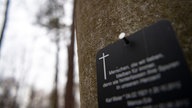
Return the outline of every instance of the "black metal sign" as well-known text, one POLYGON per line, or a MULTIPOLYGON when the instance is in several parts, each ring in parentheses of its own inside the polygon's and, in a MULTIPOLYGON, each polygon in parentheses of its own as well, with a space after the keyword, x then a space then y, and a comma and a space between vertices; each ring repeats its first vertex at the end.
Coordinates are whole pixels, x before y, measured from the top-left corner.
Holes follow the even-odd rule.
POLYGON ((155 24, 143 29, 128 37, 125 39, 129 40, 129 44, 125 43, 123 40, 119 40, 113 44, 110 45, 99 51, 96 58, 97 66, 98 99, 99 108, 192 108, 191 101, 192 93, 191 84, 192 84, 190 72, 188 68, 185 60, 176 38, 175 33, 172 28, 170 23, 167 21, 160 21, 155 24))

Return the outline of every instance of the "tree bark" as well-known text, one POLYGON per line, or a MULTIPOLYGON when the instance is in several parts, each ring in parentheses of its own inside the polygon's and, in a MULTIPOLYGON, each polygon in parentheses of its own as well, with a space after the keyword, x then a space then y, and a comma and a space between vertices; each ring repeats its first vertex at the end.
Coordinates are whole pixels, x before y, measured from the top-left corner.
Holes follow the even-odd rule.
POLYGON ((78 0, 77 4, 76 15, 77 13, 76 22, 78 54, 79 61, 80 81, 80 88, 81 108, 98 108, 97 97, 97 91, 96 68, 96 53, 102 48, 109 44, 114 42, 118 40, 118 36, 121 32, 125 32, 128 36, 129 35, 149 25, 158 21, 158 20, 165 19, 169 20, 172 24, 177 34, 179 40, 183 49, 189 65, 192 70, 192 31, 191 33, 192 27, 192 4, 191 0, 179 1, 181 0, 159 0, 161 1, 156 0, 148 1, 142 0, 138 1, 132 0, 78 0))

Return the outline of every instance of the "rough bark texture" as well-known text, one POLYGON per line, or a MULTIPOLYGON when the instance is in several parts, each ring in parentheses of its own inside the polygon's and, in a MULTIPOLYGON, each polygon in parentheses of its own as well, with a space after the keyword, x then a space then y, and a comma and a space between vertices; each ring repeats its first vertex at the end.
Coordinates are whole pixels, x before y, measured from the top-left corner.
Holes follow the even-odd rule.
POLYGON ((149 1, 143 0, 86 0, 78 0, 76 12, 77 16, 77 38, 79 62, 80 80, 80 90, 81 104, 81 108, 98 108, 97 97, 97 91, 96 68, 96 55, 97 51, 109 44, 114 42, 118 40, 118 36, 120 32, 124 32, 129 35, 149 25, 158 21, 158 20, 165 19, 169 20, 172 24, 177 34, 180 43, 186 57, 188 64, 192 70, 192 31, 191 33, 192 27, 192 0, 153 0, 149 1))

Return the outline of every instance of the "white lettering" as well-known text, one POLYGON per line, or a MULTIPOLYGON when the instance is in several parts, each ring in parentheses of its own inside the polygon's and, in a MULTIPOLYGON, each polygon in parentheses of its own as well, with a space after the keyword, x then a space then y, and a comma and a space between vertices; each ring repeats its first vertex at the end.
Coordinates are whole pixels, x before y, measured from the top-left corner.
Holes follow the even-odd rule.
POLYGON ((177 67, 181 64, 180 63, 179 61, 175 61, 168 64, 164 65, 162 65, 158 66, 158 70, 161 72, 163 72, 177 67))

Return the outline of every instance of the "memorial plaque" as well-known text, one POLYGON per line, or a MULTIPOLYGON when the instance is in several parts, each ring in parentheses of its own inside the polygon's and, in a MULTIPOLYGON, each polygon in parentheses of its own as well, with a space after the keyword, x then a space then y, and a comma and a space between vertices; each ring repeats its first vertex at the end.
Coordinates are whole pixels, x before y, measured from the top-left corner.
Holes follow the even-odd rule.
POLYGON ((135 33, 125 39, 129 40, 129 44, 126 44, 123 39, 119 40, 116 42, 100 50, 97 54, 96 60, 97 64, 97 72, 98 94, 98 98, 99 108, 192 108, 191 101, 192 93, 191 84, 192 84, 190 71, 186 63, 185 59, 181 50, 170 22, 162 20, 156 23, 135 33))

